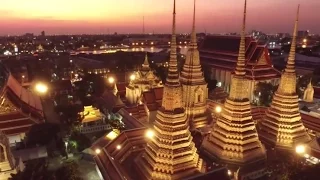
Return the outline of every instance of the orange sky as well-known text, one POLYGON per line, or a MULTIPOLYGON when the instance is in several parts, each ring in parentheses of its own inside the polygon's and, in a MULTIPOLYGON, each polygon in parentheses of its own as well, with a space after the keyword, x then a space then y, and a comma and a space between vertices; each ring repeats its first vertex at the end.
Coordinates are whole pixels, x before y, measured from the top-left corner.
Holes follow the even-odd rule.
MULTIPOLYGON (((128 33, 138 33, 142 32, 142 17, 145 16, 145 26, 146 32, 165 33, 170 32, 172 8, 173 0, 70 0, 6 0, 0 5, 1 23, 0 34, 20 34, 28 32, 32 32, 38 34, 43 30, 48 34, 89 33, 105 33, 109 32, 128 33)), ((247 25, 249 30, 255 29, 264 31, 269 33, 280 32, 291 32, 292 30, 297 4, 300 3, 301 7, 300 29, 308 29, 312 32, 316 33, 320 33, 320 12, 320 0, 248 0, 248 18, 247 25)), ((197 0, 197 31, 204 31, 217 33, 226 32, 239 32, 244 0, 197 0)), ((193 0, 177 0, 177 30, 180 32, 189 32, 191 28, 192 10, 193 0)))

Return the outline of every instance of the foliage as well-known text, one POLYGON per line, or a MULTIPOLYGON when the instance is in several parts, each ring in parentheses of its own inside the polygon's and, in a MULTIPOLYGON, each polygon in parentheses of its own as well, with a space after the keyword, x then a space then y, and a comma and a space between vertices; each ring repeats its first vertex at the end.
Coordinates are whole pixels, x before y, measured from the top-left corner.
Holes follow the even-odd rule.
POLYGON ((29 179, 36 180, 56 180, 55 175, 51 172, 49 172, 47 168, 48 166, 48 162, 44 159, 37 159, 35 160, 27 161, 24 171, 20 172, 19 172, 16 174, 11 174, 11 176, 10 180, 25 180, 29 179))
POLYGON ((277 90, 277 86, 273 86, 271 83, 263 82, 259 82, 256 87, 255 91, 254 92, 254 96, 259 100, 256 103, 256 105, 263 106, 269 106, 272 100, 273 95, 276 90, 277 90))
POLYGON ((57 138, 57 134, 60 130, 58 125, 49 123, 44 123, 40 124, 36 124, 32 126, 28 134, 27 139, 27 145, 29 146, 42 145, 46 145, 52 141, 52 140, 57 138))
POLYGON ((167 73, 167 68, 163 67, 164 66, 160 66, 155 68, 156 74, 160 79, 161 81, 162 79, 163 85, 166 81, 166 77, 168 72, 167 73))
POLYGON ((11 176, 10 180, 30 180, 28 179, 37 180, 82 180, 82 178, 78 176, 80 173, 78 169, 78 166, 74 161, 66 163, 56 171, 51 173, 48 169, 48 162, 44 159, 35 159, 37 160, 32 160, 27 162, 24 171, 20 172, 16 174, 11 174, 11 176))
POLYGON ((77 132, 73 132, 70 137, 69 141, 69 145, 72 145, 70 146, 76 149, 76 150, 80 152, 87 148, 91 146, 91 142, 89 138, 83 134, 80 134, 82 133, 75 131, 77 132))
POLYGON ((61 168, 58 169, 55 174, 57 179, 66 180, 82 180, 82 178, 78 176, 80 173, 78 169, 78 164, 72 161, 73 162, 68 162, 64 164, 61 168))

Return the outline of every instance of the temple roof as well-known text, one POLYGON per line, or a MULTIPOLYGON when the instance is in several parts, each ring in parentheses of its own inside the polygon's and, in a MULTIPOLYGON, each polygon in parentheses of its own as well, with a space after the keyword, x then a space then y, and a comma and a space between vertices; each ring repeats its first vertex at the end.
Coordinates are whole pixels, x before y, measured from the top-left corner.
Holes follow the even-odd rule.
POLYGON ((143 92, 142 97, 143 95, 143 103, 145 103, 149 110, 150 111, 154 111, 161 107, 161 103, 163 94, 163 87, 156 87, 158 88, 154 88, 149 91, 143 92))
MULTIPOLYGON (((240 36, 207 36, 200 46, 199 50, 201 63, 219 69, 227 70, 232 72, 235 68, 238 56, 240 40, 240 36)), ((245 69, 246 73, 246 77, 250 79, 260 80, 276 78, 280 77, 281 73, 273 67, 269 54, 267 47, 264 45, 259 45, 255 40, 250 37, 245 37, 245 47, 246 65, 245 69)))
POLYGON ((19 99, 21 101, 32 108, 37 111, 42 112, 42 105, 40 97, 34 94, 30 91, 21 86, 19 82, 11 75, 9 75, 6 86, 7 87, 6 89, 13 92, 15 96, 17 96, 19 99))

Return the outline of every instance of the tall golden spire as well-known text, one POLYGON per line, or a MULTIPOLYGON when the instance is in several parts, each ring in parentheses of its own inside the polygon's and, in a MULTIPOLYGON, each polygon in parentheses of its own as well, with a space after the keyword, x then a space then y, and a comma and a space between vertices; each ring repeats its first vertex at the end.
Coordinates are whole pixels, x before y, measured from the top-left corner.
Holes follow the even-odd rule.
POLYGON ((295 72, 295 62, 296 46, 296 40, 298 25, 299 17, 299 13, 300 5, 299 3, 297 11, 296 20, 295 22, 293 34, 291 46, 288 59, 287 64, 285 70, 287 72, 295 72))
POLYGON ((197 40, 196 36, 195 23, 195 18, 196 4, 196 0, 194 0, 194 5, 193 20, 193 24, 192 28, 191 37, 190 48, 197 49, 197 40))
POLYGON ((246 26, 245 28, 246 22, 246 12, 247 0, 245 0, 244 9, 243 17, 243 21, 241 35, 239 51, 238 59, 237 62, 235 72, 236 75, 244 76, 245 74, 245 36, 246 26))
MULTIPOLYGON (((261 128, 260 137, 266 141, 267 141, 275 146, 283 149, 284 148, 291 150, 295 145, 308 142, 310 138, 301 120, 301 117, 299 109, 299 101, 298 96, 296 92, 296 86, 295 59, 296 38, 296 34, 298 25, 298 20, 300 4, 297 11, 297 15, 294 28, 293 37, 290 51, 286 67, 284 72, 282 73, 278 89, 274 94, 272 101, 270 106, 266 112, 266 114, 261 122, 261 128)), ((310 92, 306 98, 306 91, 304 94, 306 100, 312 102, 313 98, 313 92, 310 92)))
POLYGON ((166 84, 170 86, 180 86, 178 69, 177 64, 177 53, 176 34, 176 4, 175 0, 174 0, 173 15, 172 33, 171 44, 171 48, 169 64, 168 75, 166 80, 166 84))
POLYGON ((152 136, 147 140, 147 144, 144 152, 135 160, 138 170, 143 177, 138 179, 158 180, 162 179, 173 180, 184 179, 203 171, 205 166, 203 166, 203 160, 199 158, 198 154, 189 129, 189 122, 182 103, 182 89, 178 78, 176 49, 175 26, 175 2, 174 0, 173 21, 173 27, 170 58, 169 73, 163 92, 162 107, 158 109, 153 125, 152 136))
POLYGON ((183 92, 183 97, 182 99, 188 119, 190 126, 190 130, 198 129, 207 125, 207 118, 206 101, 208 93, 207 84, 205 81, 203 73, 201 67, 198 48, 197 47, 197 43, 195 27, 195 22, 196 0, 194 0, 194 7, 192 28, 191 35, 191 40, 186 56, 186 60, 183 66, 180 76, 183 92))
POLYGON ((266 153, 264 147, 260 141, 258 135, 251 113, 251 105, 250 105, 248 89, 249 85, 249 81, 244 77, 245 73, 245 29, 246 9, 247 1, 245 0, 244 11, 244 18, 242 28, 238 59, 235 73, 231 78, 230 93, 228 97, 225 101, 222 110, 213 127, 210 135, 209 135, 203 140, 202 147, 209 156, 210 157, 219 159, 224 163, 233 165, 236 171, 240 167, 250 166, 253 169, 259 169, 260 172, 265 167, 258 167, 262 165, 266 158, 266 153))

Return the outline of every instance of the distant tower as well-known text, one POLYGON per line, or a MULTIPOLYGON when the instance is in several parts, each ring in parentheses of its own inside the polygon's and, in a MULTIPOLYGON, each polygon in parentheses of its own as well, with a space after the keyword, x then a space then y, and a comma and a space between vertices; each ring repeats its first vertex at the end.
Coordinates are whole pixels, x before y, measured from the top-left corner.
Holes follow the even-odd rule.
MULTIPOLYGON (((265 170, 264 164, 266 159, 266 152, 264 147, 260 141, 252 118, 248 92, 249 82, 245 76, 245 33, 246 11, 246 0, 245 0, 244 13, 241 36, 239 52, 236 67, 231 79, 230 93, 224 104, 223 108, 216 122, 213 127, 210 135, 203 141, 202 148, 212 159, 218 159, 223 163, 225 163, 233 167, 233 173, 240 167, 240 169, 247 169, 243 167, 252 167, 248 169, 255 169, 255 171, 250 173, 258 173, 265 170)), ((246 176, 248 172, 239 171, 240 176, 246 176)))
POLYGON ((18 49, 17 45, 14 45, 14 51, 15 55, 18 55, 19 50, 18 49))
POLYGON ((313 102, 314 94, 314 89, 312 85, 311 78, 310 81, 308 85, 307 86, 307 87, 304 92, 303 100, 306 102, 313 102))
POLYGON ((45 31, 42 31, 41 34, 42 37, 45 37, 45 31))
POLYGON ((186 113, 189 121, 191 130, 202 127, 207 125, 206 102, 208 95, 208 91, 207 84, 205 81, 201 68, 198 48, 197 47, 197 41, 195 27, 195 0, 194 3, 194 7, 193 22, 190 45, 187 53, 186 60, 182 70, 180 78, 183 90, 183 102, 186 109, 186 113))
POLYGON ((11 176, 11 174, 15 174, 19 171, 22 171, 24 167, 22 162, 20 158, 19 161, 17 161, 15 160, 11 152, 8 138, 5 135, 1 130, 0 133, 0 170, 1 168, 0 175, 0 180, 6 180, 10 178, 11 176))
POLYGON ((298 100, 298 96, 296 92, 296 82, 295 61, 296 41, 296 37, 297 33, 299 12, 299 7, 298 5, 297 15, 293 35, 290 51, 286 67, 281 77, 279 86, 277 90, 273 96, 273 99, 270 108, 266 111, 266 115, 263 121, 261 121, 261 131, 260 135, 262 139, 272 144, 278 148, 283 148, 291 150, 296 144, 300 143, 304 143, 310 140, 310 138, 306 131, 305 127, 302 123, 299 109, 298 100))
POLYGON ((164 93, 162 101, 162 106, 157 113, 153 128, 154 136, 149 139, 145 150, 136 160, 136 165, 141 177, 140 179, 154 180, 158 179, 175 180, 182 179, 199 173, 203 167, 203 161, 199 157, 189 129, 189 125, 183 106, 181 99, 182 99, 182 92, 177 65, 177 50, 175 28, 175 0, 174 1, 173 20, 173 24, 171 46, 168 75, 166 83, 164 87, 164 93))

